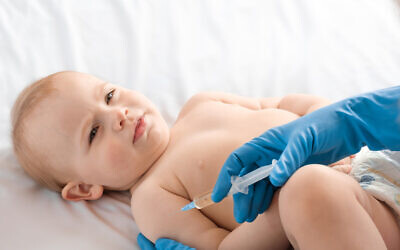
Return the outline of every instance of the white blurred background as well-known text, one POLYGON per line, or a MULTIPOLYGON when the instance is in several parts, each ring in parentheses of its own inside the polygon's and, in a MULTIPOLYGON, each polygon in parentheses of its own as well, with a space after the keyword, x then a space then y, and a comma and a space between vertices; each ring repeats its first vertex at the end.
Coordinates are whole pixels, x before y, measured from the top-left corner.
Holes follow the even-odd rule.
POLYGON ((282 95, 293 92, 310 93, 336 100, 358 93, 400 84, 400 15, 399 2, 391 0, 180 0, 0 0, 0 146, 3 150, 0 159, 0 239, 3 249, 59 249, 132 249, 138 231, 129 213, 129 205, 119 203, 113 198, 95 203, 70 204, 61 201, 56 194, 41 189, 23 175, 11 153, 9 112, 18 93, 28 84, 51 73, 64 70, 74 70, 93 74, 108 81, 141 91, 156 103, 168 122, 172 124, 184 102, 192 95, 203 90, 218 90, 253 97, 282 95))

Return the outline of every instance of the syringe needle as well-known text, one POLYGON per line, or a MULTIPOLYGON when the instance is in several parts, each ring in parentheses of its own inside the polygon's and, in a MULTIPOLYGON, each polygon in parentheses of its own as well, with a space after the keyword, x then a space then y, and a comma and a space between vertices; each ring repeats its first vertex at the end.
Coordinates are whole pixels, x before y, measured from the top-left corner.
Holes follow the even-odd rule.
POLYGON ((195 208, 195 204, 193 200, 192 202, 191 202, 183 207, 182 209, 181 207, 181 211, 185 211, 195 208))

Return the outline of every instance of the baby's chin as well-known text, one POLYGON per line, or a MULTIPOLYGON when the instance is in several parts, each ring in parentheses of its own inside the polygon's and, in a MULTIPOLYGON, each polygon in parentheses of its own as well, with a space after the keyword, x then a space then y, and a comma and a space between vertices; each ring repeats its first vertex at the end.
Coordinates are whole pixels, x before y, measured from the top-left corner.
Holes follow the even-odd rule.
POLYGON ((170 130, 166 123, 164 121, 158 123, 157 126, 151 126, 147 132, 148 132, 146 140, 148 141, 144 142, 150 146, 151 147, 145 147, 147 152, 145 152, 145 155, 147 155, 148 159, 152 159, 148 162, 148 165, 153 165, 164 152, 166 149, 168 145, 170 138, 170 130))

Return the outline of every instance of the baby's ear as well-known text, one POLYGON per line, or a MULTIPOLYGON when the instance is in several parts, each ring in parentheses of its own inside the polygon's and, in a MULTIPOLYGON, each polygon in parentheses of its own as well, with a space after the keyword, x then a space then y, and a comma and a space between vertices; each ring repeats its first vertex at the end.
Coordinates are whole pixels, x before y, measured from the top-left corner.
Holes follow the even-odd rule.
POLYGON ((99 185, 73 182, 68 182, 70 183, 66 184, 61 193, 62 197, 66 200, 72 201, 89 200, 96 200, 100 198, 102 196, 103 192, 103 186, 99 185))

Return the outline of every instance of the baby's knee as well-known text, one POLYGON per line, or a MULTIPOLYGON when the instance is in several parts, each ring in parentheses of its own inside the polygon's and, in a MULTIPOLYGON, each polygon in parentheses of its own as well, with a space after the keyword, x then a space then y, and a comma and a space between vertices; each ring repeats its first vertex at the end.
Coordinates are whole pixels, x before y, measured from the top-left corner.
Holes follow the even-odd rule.
POLYGON ((293 200, 293 198, 297 198, 305 196, 313 197, 324 191, 321 187, 325 186, 329 177, 329 172, 325 171, 326 166, 322 165, 312 164, 314 165, 308 165, 300 168, 293 174, 282 188, 281 190, 280 199, 284 198, 285 199, 293 200))
POLYGON ((348 195, 353 192, 357 192, 361 190, 357 182, 349 176, 325 166, 316 164, 305 166, 296 171, 282 188, 280 193, 279 202, 279 206, 284 208, 289 207, 294 210, 298 206, 303 206, 301 208, 311 212, 314 209, 308 209, 314 206, 328 206, 336 202, 336 199, 344 195, 348 195))

